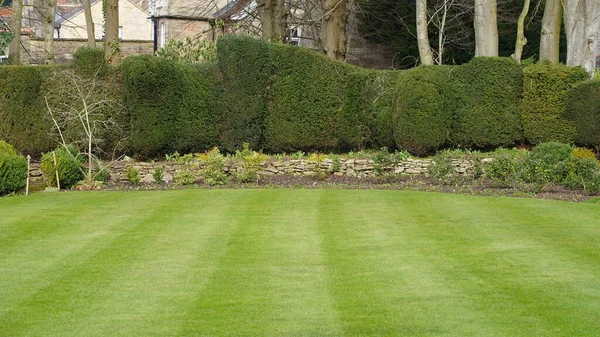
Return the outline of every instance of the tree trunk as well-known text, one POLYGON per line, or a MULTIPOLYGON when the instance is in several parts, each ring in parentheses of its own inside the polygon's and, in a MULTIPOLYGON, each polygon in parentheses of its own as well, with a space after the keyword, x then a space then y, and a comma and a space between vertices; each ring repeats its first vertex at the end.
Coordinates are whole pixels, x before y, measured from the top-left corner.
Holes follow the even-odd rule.
POLYGON ((420 60, 422 65, 433 65, 434 63, 431 47, 429 42, 428 31, 427 4, 427 0, 416 0, 416 19, 417 37, 420 60))
POLYGON ((513 55, 513 59, 520 64, 522 56, 523 48, 527 42, 527 40, 524 34, 524 22, 529 11, 530 4, 530 0, 524 0, 523 9, 518 19, 517 32, 517 37, 515 45, 515 51, 513 55))
POLYGON ((121 64, 121 51, 119 45, 119 40, 118 36, 119 28, 119 19, 118 0, 106 0, 105 17, 105 60, 115 66, 121 64))
POLYGON ((567 66, 581 66, 585 68, 592 77, 595 70, 596 56, 597 36, 600 26, 600 5, 597 0, 564 0, 564 20, 567 39, 567 66))
POLYGON ((323 18, 321 28, 321 37, 323 46, 323 50, 328 57, 334 59, 344 61, 346 56, 347 48, 346 26, 349 14, 348 11, 348 0, 321 0, 323 11, 323 18))
POLYGON ((561 0, 546 0, 546 4, 542 21, 542 26, 540 42, 540 61, 548 61, 555 64, 559 62, 560 41, 561 23, 563 12, 563 8, 561 0))
POLYGON ((46 0, 45 3, 46 5, 44 19, 44 36, 45 38, 44 45, 46 57, 45 64, 53 64, 55 59, 54 36, 54 30, 56 7, 56 0, 46 0))
POLYGON ((283 42, 284 40, 287 28, 285 4, 285 0, 257 0, 257 7, 261 23, 262 37, 264 40, 272 42, 283 42))
POLYGON ((83 0, 84 15, 84 17, 85 15, 88 44, 87 42, 88 47, 92 48, 96 48, 95 33, 95 29, 92 16, 90 0, 83 0))
POLYGON ((9 59, 11 64, 16 65, 21 64, 21 27, 23 6, 22 5, 22 1, 14 0, 12 3, 12 16, 10 24, 10 28, 13 35, 14 35, 9 47, 9 59))
POLYGON ((475 56, 479 56, 498 57, 498 38, 497 15, 497 5, 496 0, 475 0, 474 15, 474 22, 476 49, 475 56))

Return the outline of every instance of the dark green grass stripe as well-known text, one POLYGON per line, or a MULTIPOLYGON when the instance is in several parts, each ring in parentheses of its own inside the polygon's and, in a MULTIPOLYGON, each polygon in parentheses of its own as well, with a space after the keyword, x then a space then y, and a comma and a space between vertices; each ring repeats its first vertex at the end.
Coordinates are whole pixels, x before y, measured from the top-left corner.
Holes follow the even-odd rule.
POLYGON ((236 335, 257 336, 304 335, 311 336, 333 334, 337 331, 331 309, 328 305, 326 283, 322 279, 324 275, 322 263, 319 258, 319 243, 311 226, 316 226, 312 219, 317 200, 295 197, 287 191, 255 191, 239 208, 236 229, 227 246, 227 251, 220 263, 220 268, 214 275, 209 285, 199 295, 195 307, 189 310, 196 315, 191 318, 183 335, 191 336, 202 335, 216 335, 221 336, 236 335))

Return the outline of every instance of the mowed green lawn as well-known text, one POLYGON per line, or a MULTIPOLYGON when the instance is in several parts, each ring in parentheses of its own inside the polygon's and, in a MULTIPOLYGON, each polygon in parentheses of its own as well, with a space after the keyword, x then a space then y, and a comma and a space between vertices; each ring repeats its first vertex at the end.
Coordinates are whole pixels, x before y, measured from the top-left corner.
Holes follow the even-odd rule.
POLYGON ((274 190, 192 190, 149 192, 83 192, 43 194, 0 199, 0 336, 421 336, 600 336, 600 206, 593 204, 411 192, 355 190, 274 190))

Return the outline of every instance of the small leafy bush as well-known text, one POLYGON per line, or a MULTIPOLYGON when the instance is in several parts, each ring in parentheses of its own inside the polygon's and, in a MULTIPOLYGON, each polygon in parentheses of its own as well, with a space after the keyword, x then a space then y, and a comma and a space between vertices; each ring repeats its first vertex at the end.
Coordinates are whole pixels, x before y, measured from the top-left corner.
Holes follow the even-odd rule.
POLYGON ((17 154, 13 147, 9 144, 0 140, 0 196, 20 191, 25 187, 28 172, 27 171, 27 160, 22 156, 17 154))
POLYGON ((75 147, 70 146, 67 148, 59 147, 52 152, 43 153, 40 169, 45 180, 49 186, 57 186, 56 177, 56 170, 58 173, 61 188, 69 189, 85 177, 82 168, 83 158, 75 147), (57 166, 54 165, 54 153, 56 156, 57 166))
POLYGON ((242 151, 236 151, 235 157, 239 163, 235 175, 238 181, 244 183, 251 182, 255 182, 259 180, 258 172, 260 169, 260 165, 266 158, 266 156, 254 151, 250 150, 248 143, 244 143, 242 151))
POLYGON ((570 145, 554 142, 548 142, 539 145, 526 155, 523 162, 522 178, 524 182, 540 184, 547 184, 552 183, 557 184, 562 182, 568 174, 568 163, 572 153, 573 149, 570 145))
POLYGON ((505 155, 503 156, 499 156, 493 160, 486 169, 486 176, 493 181, 505 187, 515 187, 519 182, 519 175, 517 174, 519 169, 519 163, 517 162, 515 157, 505 155))
POLYGON ((442 151, 434 156, 432 165, 429 168, 429 173, 432 178, 437 182, 443 184, 452 184, 456 182, 455 167, 453 163, 453 157, 450 153, 446 151, 442 151))
POLYGON ((138 185, 140 182, 140 175, 138 170, 131 166, 128 166, 125 173, 127 180, 133 185, 138 185))
POLYGON ((157 166, 157 167, 154 168, 154 171, 152 175, 155 181, 159 183, 163 181, 162 180, 164 176, 164 172, 163 168, 157 166))
POLYGON ((198 157, 205 163, 205 167, 201 173, 204 178, 205 183, 210 186, 223 185, 229 182, 230 178, 225 172, 226 168, 227 159, 220 152, 216 147, 198 157))
POLYGON ((182 186, 195 184, 196 180, 195 176, 192 170, 188 168, 186 168, 176 173, 174 177, 174 183, 182 186))

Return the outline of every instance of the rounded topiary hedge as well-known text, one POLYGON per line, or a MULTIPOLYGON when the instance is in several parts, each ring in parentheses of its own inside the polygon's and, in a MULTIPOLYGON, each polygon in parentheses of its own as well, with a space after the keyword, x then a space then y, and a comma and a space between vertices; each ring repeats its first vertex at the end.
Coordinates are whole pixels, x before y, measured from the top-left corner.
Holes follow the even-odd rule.
POLYGON ((574 139, 575 143, 586 146, 600 146, 600 80, 593 80, 584 82, 575 86, 571 91, 567 100, 565 114, 565 118, 572 123, 576 131, 574 139))
POLYGON ((398 94, 394 124, 394 135, 398 148, 406 150, 415 155, 426 155, 434 152, 449 141, 454 115, 457 93, 453 78, 452 68, 445 66, 437 66, 435 67, 420 67, 407 71, 399 82, 397 90, 398 94))
POLYGON ((48 186, 57 186, 56 177, 57 170, 61 188, 67 189, 73 186, 84 178, 83 166, 82 165, 84 158, 79 155, 77 149, 73 147, 66 149, 63 147, 57 147, 54 151, 45 153, 43 154, 40 169, 45 180, 48 186), (54 163, 54 157, 56 157, 56 166, 54 163))
POLYGON ((569 143, 576 137, 575 127, 565 117, 565 108, 568 95, 574 84, 587 80, 589 75, 581 68, 573 68, 559 64, 541 63, 525 67, 524 71, 523 100, 521 106, 522 121, 524 129, 524 136, 529 143, 536 144, 543 142, 554 141, 569 143))
POLYGON ((487 148, 511 145, 523 139, 520 110, 523 82, 522 71, 519 65, 510 58, 494 58, 476 57, 468 63, 453 69, 455 79, 460 89, 460 100, 455 103, 457 110, 452 133, 452 142, 454 146, 462 148, 487 148))
POLYGON ((273 69, 273 77, 268 97, 268 108, 265 120, 264 139, 265 149, 275 152, 312 151, 327 151, 338 147, 338 138, 336 132, 336 120, 344 100, 348 75, 357 68, 347 64, 329 59, 325 56, 310 50, 289 45, 272 45, 271 52, 271 61, 273 69))

